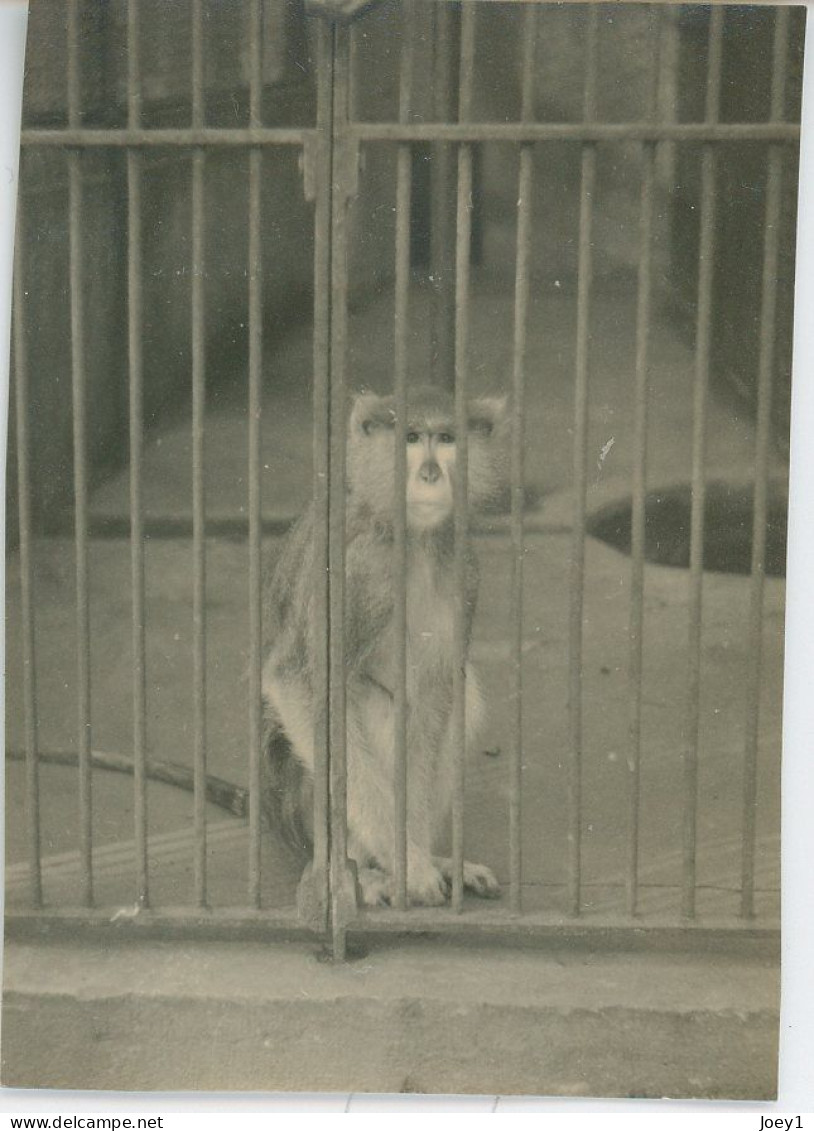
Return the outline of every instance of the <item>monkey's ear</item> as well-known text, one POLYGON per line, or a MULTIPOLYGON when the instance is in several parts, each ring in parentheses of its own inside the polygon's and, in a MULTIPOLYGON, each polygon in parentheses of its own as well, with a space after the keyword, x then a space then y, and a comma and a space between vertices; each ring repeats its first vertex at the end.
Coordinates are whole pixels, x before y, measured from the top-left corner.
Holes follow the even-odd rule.
POLYGON ((351 435, 357 434, 368 435, 380 428, 393 426, 394 418, 391 398, 385 398, 372 393, 361 393, 356 396, 351 413, 349 427, 351 435))
POLYGON ((483 397, 472 400, 469 407, 469 423, 470 431, 479 433, 484 436, 490 437, 501 433, 506 422, 507 397, 501 397, 483 397))

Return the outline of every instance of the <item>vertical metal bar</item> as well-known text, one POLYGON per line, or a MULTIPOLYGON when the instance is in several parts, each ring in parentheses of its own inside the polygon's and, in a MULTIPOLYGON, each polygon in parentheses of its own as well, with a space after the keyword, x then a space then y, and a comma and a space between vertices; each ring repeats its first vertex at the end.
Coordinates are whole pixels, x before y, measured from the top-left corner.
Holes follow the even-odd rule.
MULTIPOLYGON (((82 176, 79 152, 68 152, 69 194, 69 266, 75 510, 78 740, 81 897, 85 906, 93 905, 92 841, 91 708, 90 630, 88 548, 88 508, 86 380, 84 342, 84 287, 82 259, 82 176)), ((68 0, 68 125, 75 130, 81 126, 79 48, 79 0, 68 0)))
MULTIPOLYGON (((249 214, 248 218, 249 320, 248 458, 249 576, 249 788, 249 900, 252 906, 259 907, 261 894, 261 789, 262 703, 261 681, 262 661, 261 474, 261 450, 263 289, 261 225, 262 151, 256 147, 249 152, 249 214)), ((251 0, 249 30, 250 64, 250 125, 261 125, 262 105, 262 0, 251 0)))
POLYGON ((318 158, 317 162, 314 241, 314 291, 315 297, 313 343, 314 359, 313 429, 314 553, 313 659, 314 745, 315 768, 314 772, 313 857, 311 878, 315 891, 311 903, 316 909, 317 929, 328 929, 328 895, 330 798, 329 781, 329 713, 328 709, 330 620, 328 603, 329 551, 330 388, 329 383, 330 349, 331 234, 332 209, 331 194, 331 136, 333 112, 333 31, 325 20, 317 23, 317 136, 318 158))
MULTIPOLYGON (((524 474, 524 426, 529 294, 529 268, 531 249, 531 225, 533 182, 533 145, 521 146, 519 161, 517 217, 511 457, 511 542, 510 620, 512 634, 513 700, 509 803, 510 908, 515 914, 522 910, 521 891, 522 878, 521 821, 523 727, 522 723, 523 591, 524 533, 523 520, 525 501, 524 474)), ((538 8, 531 6, 525 11, 523 27, 521 117, 524 122, 532 121, 534 112, 534 83, 538 8)))
MULTIPOLYGON (((588 342, 592 273, 592 225, 596 167, 596 146, 590 143, 582 146, 579 234, 573 455, 574 497, 569 632, 569 700, 570 730, 568 847, 569 853, 568 898, 571 915, 579 915, 581 902, 582 734, 582 674, 587 468, 588 412, 588 342)), ((591 122, 595 113, 598 26, 599 13, 596 5, 590 6, 586 34, 586 77, 584 95, 584 119, 591 122)))
MULTIPOLYGON (((407 682, 407 601, 406 586, 407 568, 406 499, 407 483, 406 460, 409 284, 410 278, 411 146, 403 143, 398 149, 397 160, 395 300, 395 323, 394 388, 396 421, 394 439, 394 491, 395 495, 393 588, 394 598, 394 770, 395 906, 403 910, 407 904, 407 682)), ((402 7, 402 44, 399 104, 399 122, 408 123, 410 118, 414 54, 414 3, 407 0, 402 7)))
MULTIPOLYGON (((692 486, 688 622, 688 714, 684 761, 683 881, 682 914, 689 919, 695 915, 698 757, 700 722, 702 600, 705 491, 705 441, 709 368, 711 313, 714 260, 715 203, 715 175, 716 157, 714 144, 706 143, 702 154, 699 250, 699 273, 694 385, 693 395, 692 486)), ((714 6, 710 13, 709 45, 705 121, 712 123, 718 121, 724 10, 714 6)))
POLYGON ((348 30, 348 80, 347 111, 348 121, 355 121, 358 116, 358 93, 357 84, 359 80, 358 52, 359 48, 359 36, 358 23, 352 22, 348 30))
MULTIPOLYGON (((432 382, 441 387, 452 388, 455 370, 454 346, 455 338, 455 291, 452 275, 455 253, 455 232, 452 219, 456 205, 452 163, 453 151, 451 145, 439 142, 433 144, 431 157, 430 250, 431 311, 430 316, 432 382)), ((437 121, 445 122, 454 120, 456 73, 458 63, 461 15, 459 5, 445 2, 433 6, 434 35, 433 46, 433 114, 437 121)))
MULTIPOLYGON (((192 372, 192 502, 193 524, 193 713, 194 805, 194 888, 196 904, 206 906, 207 884, 206 774, 207 758, 206 704, 206 560, 205 539, 206 505, 204 480, 206 387, 204 322, 205 314, 204 275, 204 150, 196 147, 192 156, 192 213, 191 217, 192 269, 191 296, 192 372)), ((200 128, 204 123, 204 85, 202 0, 192 0, 192 124, 200 128)))
MULTIPOLYGON (((127 157, 128 199, 128 354, 129 362, 131 565, 132 589, 134 812, 137 902, 140 907, 148 907, 149 897, 147 822, 145 591, 144 527, 142 482, 143 478, 143 429, 142 295, 141 180, 141 153, 129 149, 127 157)), ((128 127, 137 129, 140 122, 140 69, 138 0, 129 0, 127 35, 128 59, 128 127)))
MULTIPOLYGON (((755 846, 757 798, 757 767, 762 657, 762 626, 771 423, 772 391, 776 321, 778 259, 782 201, 782 171, 783 153, 780 146, 773 145, 769 148, 763 258, 762 293, 757 399, 756 449, 751 566, 751 581, 747 655, 745 756, 744 765, 741 894, 740 916, 747 918, 754 916, 755 846)), ((787 68, 788 8, 776 8, 770 121, 781 122, 784 114, 787 68)))
POLYGON ((18 505, 23 671, 23 698, 26 760, 26 798, 30 899, 33 908, 42 907, 42 892, 37 695, 35 643, 34 580, 33 576, 29 415, 30 410, 26 343, 25 339, 24 224, 20 191, 17 204, 17 230, 14 277, 13 326, 18 497, 18 505))
POLYGON ((347 730, 345 668, 345 591, 346 389, 348 251, 348 203, 351 183, 357 171, 349 166, 355 155, 348 146, 342 144, 342 125, 347 122, 348 106, 349 60, 348 28, 334 27, 334 156, 332 209, 330 423, 329 505, 329 689, 330 787, 330 870, 333 954, 336 960, 344 959, 346 943, 348 865, 347 852, 347 730))
POLYGON ((626 888, 628 914, 636 915, 638 895, 638 864, 643 657, 645 510, 647 441, 649 329, 652 276, 651 268, 655 145, 647 143, 643 147, 643 162, 639 240, 639 261, 634 404, 634 449, 632 477, 631 548, 631 583, 629 633, 629 723, 628 864, 626 888))
MULTIPOLYGON (((642 146, 642 179, 639 234, 639 251, 634 394, 634 444, 632 478, 631 543, 631 584, 629 634, 629 746, 628 840, 626 894, 628 915, 634 916, 637 912, 638 897, 640 789, 644 606, 644 566, 649 354, 652 286, 652 258, 655 178, 657 155, 657 143, 645 142, 642 146)), ((661 14, 653 32, 654 46, 649 111, 650 117, 655 117, 660 79, 661 59, 660 47, 663 18, 661 14)))
MULTIPOLYGON (((454 778, 452 809, 452 909, 459 913, 463 907, 466 667, 468 606, 467 602, 468 530, 468 347, 470 312, 471 193, 472 189, 472 146, 464 143, 458 149, 458 181, 456 225, 455 368, 456 465, 454 501, 455 573, 453 700, 452 714, 453 730, 454 778)), ((475 7, 467 4, 462 11, 459 100, 459 120, 466 121, 471 111, 475 47, 475 7)))

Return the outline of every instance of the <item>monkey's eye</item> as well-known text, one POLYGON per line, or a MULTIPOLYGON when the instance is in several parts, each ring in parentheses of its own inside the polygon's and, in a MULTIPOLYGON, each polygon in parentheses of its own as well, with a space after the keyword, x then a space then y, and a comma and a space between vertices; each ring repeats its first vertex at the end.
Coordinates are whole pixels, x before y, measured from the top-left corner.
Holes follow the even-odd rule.
POLYGON ((455 438, 453 434, 449 432, 443 432, 438 435, 438 442, 442 444, 451 444, 455 442, 455 438))
POLYGON ((420 438, 419 432, 411 431, 406 434, 406 442, 409 444, 415 444, 419 442, 420 438))

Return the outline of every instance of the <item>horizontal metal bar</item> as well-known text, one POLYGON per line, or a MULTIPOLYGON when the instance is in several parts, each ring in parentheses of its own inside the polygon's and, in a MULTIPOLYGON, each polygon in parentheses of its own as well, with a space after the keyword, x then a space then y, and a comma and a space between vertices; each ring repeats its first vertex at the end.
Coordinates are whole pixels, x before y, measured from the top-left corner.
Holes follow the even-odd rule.
POLYGON ((570 141, 583 142, 655 141, 664 140, 695 142, 753 141, 758 142, 797 142, 800 135, 800 124, 763 122, 753 123, 679 123, 642 121, 629 123, 584 122, 562 123, 549 122, 399 123, 351 123, 348 134, 360 142, 392 141, 397 142, 417 142, 440 141, 465 143, 570 141))
POLYGON ((86 910, 71 908, 49 909, 45 912, 6 910, 5 925, 7 939, 19 942, 41 939, 75 938, 78 931, 102 939, 153 938, 164 940, 189 938, 198 941, 313 941, 314 934, 300 923, 295 909, 263 910, 226 908, 213 911, 185 908, 140 911, 112 919, 110 907, 96 910, 86 910))
MULTIPOLYGON (((493 123, 398 123, 354 122, 347 126, 347 138, 363 142, 529 142, 569 141, 582 142, 608 142, 635 141, 798 143, 800 135, 799 123, 672 123, 668 122, 600 123, 551 123, 531 122, 493 123)), ((314 136, 316 130, 281 128, 230 129, 206 128, 180 129, 29 129, 22 132, 21 145, 28 147, 105 148, 171 148, 271 146, 280 145, 303 146, 314 136)))
POLYGON ((641 921, 617 916, 603 916, 590 921, 559 918, 549 912, 519 917, 468 908, 458 915, 449 908, 438 909, 412 909, 407 912, 377 910, 362 915, 348 927, 348 940, 372 939, 378 936, 420 934, 425 941, 429 935, 461 944, 501 943, 519 947, 528 946, 570 947, 584 945, 593 949, 685 951, 700 949, 705 953, 711 950, 739 952, 743 949, 770 958, 779 957, 780 931, 772 926, 760 927, 735 918, 706 923, 666 921, 644 926, 641 921))
POLYGON ((21 146, 81 148, 149 148, 244 147, 274 145, 302 146, 314 136, 316 130, 289 128, 264 128, 220 129, 208 127, 197 128, 149 129, 33 129, 22 131, 21 146))
MULTIPOLYGON (((447 909, 432 911, 416 909, 406 912, 375 912, 359 918, 347 929, 352 949, 354 943, 393 936, 420 935, 425 943, 429 934, 459 944, 500 943, 518 947, 528 946, 571 947, 583 945, 595 949, 633 951, 700 951, 778 958, 781 934, 776 928, 739 920, 710 923, 661 923, 645 927, 640 923, 608 918, 587 923, 536 916, 522 919, 497 917, 481 911, 454 915, 447 909)), ((111 920, 111 908, 87 909, 7 910, 5 914, 6 939, 17 942, 73 938, 80 934, 103 939, 191 939, 195 941, 313 941, 315 933, 303 926, 293 908, 263 910, 226 908, 201 911, 182 908, 143 911, 111 920)))
MULTIPOLYGON (((454 3, 459 3, 477 5, 483 5, 485 0, 432 0, 438 7, 450 6, 454 3)), ((629 0, 633 4, 643 6, 653 4, 657 9, 674 3, 674 0, 629 0)), ((520 6, 530 4, 541 8, 547 0, 501 0, 503 2, 520 6)), ((743 0, 713 0, 715 7, 734 7, 743 5, 743 0)), ((750 0, 750 7, 773 7, 778 5, 778 0, 750 0)), ((687 0, 687 6, 699 8, 709 6, 711 0, 687 0)), ((597 0, 566 0, 566 2, 587 5, 594 4, 597 0)), ((343 7, 341 0, 337 0, 336 7, 343 7)), ((349 0, 344 6, 352 7, 349 0)), ((375 3, 375 0, 368 0, 368 3, 375 3)))

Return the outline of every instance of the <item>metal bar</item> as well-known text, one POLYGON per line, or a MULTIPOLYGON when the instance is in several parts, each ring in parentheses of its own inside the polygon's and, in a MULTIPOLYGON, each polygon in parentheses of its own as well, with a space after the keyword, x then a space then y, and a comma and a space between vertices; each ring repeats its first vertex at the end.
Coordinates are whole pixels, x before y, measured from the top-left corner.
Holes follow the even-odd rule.
MULTIPOLYGON (((396 417, 394 439, 394 549, 393 574, 394 620, 394 904, 399 910, 407 907, 407 658, 406 644, 407 636, 407 508, 406 503, 407 481, 406 458, 408 349, 409 289, 410 279, 410 232, 412 153, 409 144, 401 144, 397 156, 396 228, 395 266, 394 391, 396 417)), ((406 0, 402 9, 402 45, 399 100, 400 121, 408 121, 410 115, 414 57, 414 2, 406 0)))
MULTIPOLYGON (((648 928, 603 917, 588 924, 547 920, 541 916, 529 916, 521 923, 469 911, 461 917, 417 908, 405 913, 375 914, 352 926, 353 935, 367 939, 405 933, 483 944, 504 943, 529 946, 584 947, 627 951, 684 951, 760 957, 771 960, 779 955, 779 930, 729 921, 699 924, 659 923, 648 928)), ((114 928, 116 938, 245 942, 314 941, 309 932, 299 925, 293 913, 286 910, 240 911, 214 908, 201 915, 186 908, 165 908, 119 919, 114 928)), ((69 937, 75 939, 78 932, 87 932, 82 937, 111 940, 110 910, 88 911, 55 908, 44 911, 5 910, 6 936, 18 942, 69 937)))
POLYGON ((707 123, 643 122, 632 123, 592 122, 557 123, 553 122, 442 122, 401 124, 397 123, 362 122, 351 123, 348 136, 363 143, 386 142, 421 142, 474 143, 493 142, 508 143, 570 141, 586 143, 610 143, 627 141, 740 142, 762 142, 793 143, 799 141, 800 126, 793 123, 707 123))
MULTIPOLYGON (((580 201, 574 414, 573 463, 574 484, 572 554, 570 589, 569 642, 569 720, 570 728, 568 858, 569 866, 569 901, 571 913, 577 917, 581 909, 581 830, 582 808, 581 788, 583 743, 582 730, 582 670, 586 516, 588 415, 588 347, 592 268, 592 225, 596 170, 596 151, 594 145, 585 145, 582 154, 580 201)), ((589 122, 595 113, 598 23, 598 7, 591 5, 586 33, 586 75, 584 97, 584 117, 589 122)))
MULTIPOLYGON (((77 702, 78 730, 80 853, 82 864, 81 897, 85 907, 93 904, 92 848, 92 782, 90 753, 91 741, 91 678, 88 543, 88 504, 86 392, 84 337, 84 288, 82 258, 82 178, 79 154, 71 151, 68 155, 69 191, 69 266, 75 510, 77 667, 77 702)), ((72 128, 79 129, 81 120, 79 56, 79 21, 78 0, 68 0, 68 118, 72 128)))
MULTIPOLYGON (((262 662, 262 574, 261 553, 262 505, 261 434, 263 314, 263 276, 261 222, 262 150, 254 147, 249 154, 249 214, 248 218, 249 322, 248 456, 249 578, 249 826, 249 902, 259 908, 261 896, 261 757, 263 719, 261 682, 262 662)), ((262 15, 261 0, 251 0, 249 13, 250 79, 250 117, 252 126, 259 125, 262 111, 262 15)))
POLYGON ((358 66, 359 36, 359 26, 357 22, 351 22, 348 26, 348 82, 347 105, 347 116, 348 122, 354 121, 358 115, 358 93, 357 84, 359 79, 358 66))
MULTIPOLYGON (((527 144, 520 150, 518 184, 512 403, 511 475, 511 548, 510 613, 513 679, 513 709, 509 790, 510 908, 515 913, 521 912, 522 856, 521 842, 522 826, 521 818, 523 735, 522 699, 523 615, 524 510, 525 506, 524 469, 524 426, 529 296, 529 270, 532 236, 533 170, 533 148, 527 144)), ((523 32, 521 115, 524 121, 529 120, 534 113, 534 83, 538 9, 530 6, 525 13, 523 32)))
MULTIPOLYGON (((688 703, 687 734, 684 757, 683 887, 682 913, 687 919, 695 915, 698 756, 700 725, 701 654, 704 518, 706 486, 705 471, 706 424, 714 257, 715 209, 715 149, 707 144, 702 155, 699 251, 699 273, 693 409, 692 464, 692 501, 691 505, 687 699, 688 703)), ((723 12, 720 8, 712 8, 710 16, 708 68, 706 96, 706 119, 713 122, 718 118, 721 71, 723 12)))
MULTIPOLYGON (((453 177, 453 154, 449 145, 436 141, 431 150, 430 179, 430 272, 431 294, 430 326, 431 352, 430 362, 433 384, 451 389, 454 380, 455 304, 454 278, 455 240, 454 220, 456 192, 453 177)), ((432 112, 440 127, 455 120, 456 74, 459 64, 461 13, 453 4, 438 4, 431 9, 434 26, 432 73, 433 93, 432 112)), ((439 133, 432 131, 430 136, 436 140, 439 133)), ((407 123, 399 123, 402 127, 413 128, 407 123)))
POLYGON ((244 149, 251 146, 302 146, 315 132, 310 129, 264 127, 260 128, 226 129, 193 126, 192 128, 150 129, 32 129, 23 131, 21 142, 27 147, 92 148, 182 148, 212 147, 244 149))
MULTIPOLYGON (((365 143, 410 142, 482 143, 490 141, 504 143, 571 141, 579 143, 611 143, 624 141, 741 142, 799 144, 800 126, 796 123, 613 123, 609 122, 581 123, 530 122, 488 123, 413 122, 408 124, 355 121, 348 126, 347 138, 365 143)), ((27 129, 20 134, 23 147, 93 148, 243 148, 251 146, 302 146, 313 134, 313 130, 292 128, 227 129, 207 128, 127 129, 27 129)))
POLYGON ((124 939, 154 939, 164 942, 184 940, 237 942, 241 941, 276 942, 293 941, 313 943, 313 934, 298 923, 294 912, 287 909, 265 909, 261 912, 247 909, 218 908, 197 911, 184 907, 163 907, 159 910, 147 909, 138 915, 119 916, 113 924, 109 907, 84 911, 69 907, 25 912, 7 909, 3 922, 8 936, 19 940, 71 940, 75 943, 79 937, 86 941, 95 940, 104 950, 124 939))
POLYGON ((204 38, 202 0, 191 0, 190 18, 191 22, 191 118, 193 130, 205 128, 205 101, 204 38))
MULTIPOLYGON (((192 370, 192 503, 193 525, 192 549, 193 563, 193 755, 194 777, 194 892, 197 906, 206 907, 207 894, 206 770, 207 762, 206 697, 206 580, 205 415, 206 409, 204 255, 204 192, 205 154, 199 147, 192 154, 192 198, 191 231, 192 260, 191 303, 192 370)), ((193 128, 203 126, 203 36, 201 0, 192 0, 192 100, 193 128)))
MULTIPOLYGON (((762 658, 763 608, 772 398, 774 372, 779 242, 782 208, 783 151, 777 146, 771 146, 768 157, 757 397, 756 447, 751 572, 750 608, 748 627, 746 694, 746 724, 744 770, 741 885, 741 916, 751 918, 754 914, 755 848, 757 805, 757 772, 762 658)), ((771 108, 771 119, 780 120, 784 112, 787 72, 788 8, 777 8, 775 14, 775 30, 771 108)))
MULTIPOLYGON (((141 178, 142 154, 128 150, 127 157, 128 200, 128 333, 130 460, 130 535, 132 591, 134 813, 136 851, 136 896, 139 907, 147 907, 149 902, 148 842, 147 838, 146 697, 145 582, 143 480, 143 416, 141 178)), ((140 70, 138 0, 130 0, 128 7, 127 47, 128 51, 128 127, 137 129, 140 115, 140 70)))
POLYGON ((330 356, 331 228, 331 144, 333 85, 332 30, 325 21, 317 21, 317 103, 318 149, 314 233, 314 319, 313 342, 314 365, 313 420, 314 570, 313 644, 314 759, 313 860, 311 878, 314 890, 312 901, 316 928, 326 930, 328 926, 329 825, 330 821, 328 688, 330 624, 328 602, 329 555, 328 550, 330 439, 330 395, 329 378, 330 356))
MULTIPOLYGON (((452 808, 452 884, 451 903, 454 911, 459 912, 463 909, 464 831, 466 659, 468 642, 467 568, 468 562, 468 347, 470 312, 470 279, 472 156, 471 146, 462 145, 458 153, 458 181, 456 227, 455 350, 455 387, 456 451, 454 505, 454 537, 455 598, 453 629, 454 651, 452 721, 453 732, 454 779, 452 808)), ((475 48, 475 8, 465 5, 461 18, 459 114, 464 120, 471 112, 475 48)))
MULTIPOLYGON (((642 179, 639 233, 639 251, 634 392, 634 445, 632 475, 631 542, 631 585, 629 631, 629 718, 628 869, 626 885, 627 912, 631 917, 636 915, 638 900, 640 787, 644 606, 644 568, 649 356, 652 285, 652 260, 655 182, 657 153, 655 142, 645 142, 642 147, 642 179)), ((651 79, 649 114, 656 115, 661 65, 662 19, 652 31, 655 42, 651 79)))
POLYGON ((23 694, 26 776, 26 797, 30 902, 33 909, 42 907, 41 839, 35 627, 35 603, 32 546, 32 489, 30 472, 29 395, 27 352, 25 337, 24 225, 21 192, 17 204, 17 231, 14 278, 13 326, 17 473, 23 672, 23 694))
MULTIPOLYGON (((67 40, 67 71, 66 75, 68 118, 69 131, 81 136, 84 132, 81 125, 82 113, 80 57, 79 55, 81 38, 79 23, 80 14, 79 7, 80 0, 67 0, 67 26, 66 30, 67 40)), ((57 133, 61 131, 51 131, 57 133)))
POLYGON ((337 961, 345 958, 347 911, 345 901, 348 880, 347 831, 347 713, 345 673, 345 597, 346 593, 345 554, 347 308, 348 283, 348 199, 355 172, 349 165, 356 157, 342 143, 342 130, 347 122, 349 69, 348 29, 334 27, 334 146, 331 244, 331 315, 329 517, 329 673, 330 875, 333 955, 337 961))
POLYGON ((638 866, 643 659, 645 517, 650 315, 652 280, 652 251, 655 171, 655 145, 648 143, 644 146, 639 237, 639 261, 634 398, 634 446, 632 476, 630 617, 629 626, 629 757, 627 908, 630 915, 636 915, 638 895, 638 866))

